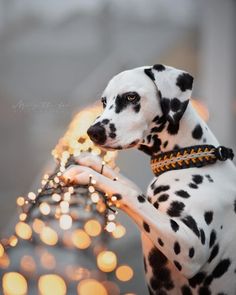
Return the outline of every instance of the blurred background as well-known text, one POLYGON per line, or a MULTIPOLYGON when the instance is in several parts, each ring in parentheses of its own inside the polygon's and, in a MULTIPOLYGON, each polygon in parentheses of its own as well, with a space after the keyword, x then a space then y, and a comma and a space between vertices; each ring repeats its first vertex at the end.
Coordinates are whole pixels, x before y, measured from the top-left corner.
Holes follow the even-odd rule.
MULTIPOLYGON (((65 131, 73 116, 81 109, 99 99, 103 89, 110 78, 120 71, 138 66, 162 63, 184 69, 192 73, 195 78, 193 98, 202 101, 209 111, 208 123, 222 144, 236 149, 236 99, 235 74, 236 60, 235 55, 236 1, 232 0, 94 0, 0 0, 0 140, 1 144, 0 163, 0 234, 4 234, 15 214, 15 200, 18 195, 26 194, 45 171, 51 160, 51 151, 65 131)), ((152 176, 149 165, 149 158, 137 151, 119 152, 118 164, 122 172, 138 183, 144 192, 152 176)), ((124 222, 131 228, 135 239, 133 245, 135 250, 140 251, 138 230, 126 218, 124 222)), ((127 244, 119 245, 121 251, 126 251, 127 244)))

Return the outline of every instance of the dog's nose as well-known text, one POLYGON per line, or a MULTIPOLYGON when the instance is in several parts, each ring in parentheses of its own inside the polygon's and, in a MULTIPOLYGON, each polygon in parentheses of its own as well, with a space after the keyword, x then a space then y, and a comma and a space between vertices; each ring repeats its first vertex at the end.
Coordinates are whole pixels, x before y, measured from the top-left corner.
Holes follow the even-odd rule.
POLYGON ((106 139, 106 135, 105 128, 99 125, 96 125, 96 124, 92 126, 87 130, 87 133, 91 140, 95 143, 100 145, 105 143, 106 139))

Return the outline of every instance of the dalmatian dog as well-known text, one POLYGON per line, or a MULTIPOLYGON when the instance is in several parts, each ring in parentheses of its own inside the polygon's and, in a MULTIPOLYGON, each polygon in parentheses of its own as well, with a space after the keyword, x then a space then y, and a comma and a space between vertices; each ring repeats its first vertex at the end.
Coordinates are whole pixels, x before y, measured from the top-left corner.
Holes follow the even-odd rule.
MULTIPOLYGON (((83 153, 78 159, 78 165, 69 167, 64 174, 64 178, 82 184, 88 184, 90 174, 96 181, 97 189, 105 190, 109 196, 116 195, 117 199, 116 204, 131 217, 140 229, 143 249, 144 267, 149 294, 218 295, 236 295, 236 170, 232 161, 228 160, 201 167, 193 167, 186 169, 168 171, 153 179, 148 188, 146 196, 132 181, 113 171, 109 166, 105 166, 102 175, 100 174, 102 162, 100 158, 83 153)), ((189 146, 209 144, 219 147, 219 143, 204 121, 199 116, 192 106, 190 100, 193 78, 189 73, 164 65, 158 64, 153 66, 141 67, 119 73, 110 80, 102 95, 103 112, 89 129, 88 134, 93 141, 102 148, 112 150, 126 149, 135 147, 151 156, 189 146)))

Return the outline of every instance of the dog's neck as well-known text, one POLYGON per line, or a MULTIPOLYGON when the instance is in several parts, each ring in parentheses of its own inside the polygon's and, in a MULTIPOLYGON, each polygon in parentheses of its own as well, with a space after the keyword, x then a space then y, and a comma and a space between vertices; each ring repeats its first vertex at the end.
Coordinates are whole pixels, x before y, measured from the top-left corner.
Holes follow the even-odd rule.
POLYGON ((144 139, 142 143, 139 147, 139 151, 140 150, 151 156, 159 154, 159 153, 174 150, 185 147, 194 145, 207 144, 218 146, 219 144, 217 140, 209 128, 206 124, 197 113, 194 109, 190 103, 186 110, 179 124, 179 128, 177 133, 173 135, 168 132, 168 126, 169 122, 165 120, 165 117, 160 118, 157 116, 153 121, 145 135, 144 139))

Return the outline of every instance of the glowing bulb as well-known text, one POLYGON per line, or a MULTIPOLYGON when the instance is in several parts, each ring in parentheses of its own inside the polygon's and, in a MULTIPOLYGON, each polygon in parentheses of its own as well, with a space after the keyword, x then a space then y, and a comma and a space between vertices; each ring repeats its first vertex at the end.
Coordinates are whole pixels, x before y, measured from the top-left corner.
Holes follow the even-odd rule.
POLYGON ((54 294, 59 295, 65 295, 67 290, 66 285, 64 281, 60 276, 53 274, 46 274, 48 275, 43 275, 39 278, 38 285, 39 290, 41 295, 50 295, 54 294))
POLYGON ((101 228, 102 230, 100 223, 96 220, 90 220, 86 222, 84 226, 85 231, 91 236, 93 237, 98 236, 101 232, 101 228))
POLYGON ((75 193, 74 192, 74 188, 72 186, 68 188, 68 192, 71 194, 75 193))
POLYGON ((67 230, 71 228, 72 224, 72 219, 70 215, 66 215, 64 214, 60 216, 60 218, 59 222, 60 226, 63 230, 67 230))
POLYGON ((32 235, 32 231, 31 227, 27 224, 23 222, 18 222, 15 227, 15 231, 17 235, 21 238, 26 240, 30 239, 32 235))
POLYGON ((54 181, 55 183, 59 183, 60 181, 60 179, 56 176, 55 178, 54 176, 54 181))
POLYGON ((113 222, 109 222, 108 224, 107 222, 106 229, 108 232, 113 232, 116 228, 116 224, 113 222))
POLYGON ((64 200, 66 201, 70 201, 71 197, 71 196, 70 192, 66 192, 65 194, 64 192, 64 200))
POLYGON ((92 193, 91 195, 91 199, 93 203, 97 203, 99 201, 99 197, 98 193, 94 192, 96 193, 92 193))
POLYGON ((111 221, 115 220, 115 214, 109 214, 108 216, 108 220, 111 221))
POLYGON ((104 272, 109 272, 113 271, 116 267, 117 263, 117 258, 114 252, 110 251, 103 251, 99 253, 97 257, 97 264, 99 269, 104 272))
POLYGON ((95 192, 95 188, 93 186, 89 186, 88 189, 90 193, 94 193, 95 192))
POLYGON ((22 269, 27 272, 31 273, 35 271, 36 267, 35 261, 34 260, 31 256, 26 255, 22 257, 20 264, 22 269))
POLYGON ((21 221, 25 221, 27 217, 27 214, 25 213, 21 213, 19 216, 19 220, 21 221))
POLYGON ((50 253, 45 251, 44 254, 43 252, 40 258, 40 261, 43 267, 47 269, 54 269, 56 265, 56 261, 54 256, 50 253))
POLYGON ((125 227, 121 225, 117 225, 115 229, 112 233, 112 234, 114 238, 118 239, 124 236, 126 232, 126 231, 125 227))
POLYGON ((42 230, 45 225, 43 221, 39 219, 36 218, 34 221, 32 226, 34 231, 39 234, 40 234, 42 230))
POLYGON ((17 201, 17 205, 21 207, 22 206, 24 205, 25 201, 24 197, 18 197, 16 203, 17 201))
POLYGON ((27 293, 27 282, 25 278, 20 274, 16 272, 8 272, 10 273, 6 273, 3 275, 2 282, 3 290, 4 294, 11 295, 26 295, 27 293))
POLYGON ((104 286, 99 282, 93 279, 87 279, 83 280, 78 284, 77 289, 78 295, 108 295, 108 294, 104 286))
POLYGON ((31 200, 35 200, 36 198, 36 194, 32 192, 29 192, 28 194, 28 198, 31 200))
POLYGON ((0 258, 3 256, 5 251, 3 246, 2 245, 1 243, 0 246, 0 258))
POLYGON ((59 194, 55 193, 52 195, 52 197, 53 201, 58 202, 61 200, 61 196, 59 194))
POLYGON ((42 202, 39 207, 40 210, 43 215, 48 215, 50 212, 50 205, 49 207, 48 203, 44 202, 42 202))
POLYGON ((80 249, 85 249, 89 247, 91 243, 91 239, 90 238, 86 232, 80 229, 76 229, 72 234, 72 242, 74 245, 76 247, 80 249))
POLYGON ((46 244, 50 246, 54 246, 58 241, 58 236, 56 232, 56 231, 51 228, 47 226, 43 227, 41 232, 40 235, 41 240, 46 244))
POLYGON ((17 237, 13 235, 13 236, 10 237, 9 242, 9 243, 11 247, 15 247, 17 245, 18 241, 17 237))
POLYGON ((0 267, 1 269, 5 269, 9 267, 10 263, 10 261, 8 256, 5 252, 1 257, 0 255, 0 267))
POLYGON ((132 280, 133 274, 133 269, 127 265, 121 265, 123 266, 119 266, 116 271, 116 277, 121 281, 125 282, 130 280, 131 278, 132 280))
POLYGON ((62 201, 61 203, 60 201, 60 206, 62 214, 63 213, 68 213, 69 211, 69 203, 66 201, 62 201))

